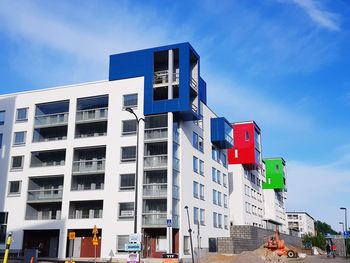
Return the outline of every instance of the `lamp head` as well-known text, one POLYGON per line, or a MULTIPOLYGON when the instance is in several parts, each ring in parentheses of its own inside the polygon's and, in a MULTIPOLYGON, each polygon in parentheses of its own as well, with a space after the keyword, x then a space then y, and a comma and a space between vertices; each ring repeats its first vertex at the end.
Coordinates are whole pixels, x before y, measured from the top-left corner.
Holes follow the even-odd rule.
POLYGON ((134 114, 134 112, 132 108, 128 107, 126 108, 125 109, 125 110, 133 114, 134 114))
POLYGON ((188 209, 188 208, 187 204, 184 208, 187 209, 188 209))
POLYGON ((346 210, 348 209, 344 207, 340 207, 341 210, 346 210))
POLYGON ((342 222, 340 222, 338 223, 343 225, 345 223, 342 222))

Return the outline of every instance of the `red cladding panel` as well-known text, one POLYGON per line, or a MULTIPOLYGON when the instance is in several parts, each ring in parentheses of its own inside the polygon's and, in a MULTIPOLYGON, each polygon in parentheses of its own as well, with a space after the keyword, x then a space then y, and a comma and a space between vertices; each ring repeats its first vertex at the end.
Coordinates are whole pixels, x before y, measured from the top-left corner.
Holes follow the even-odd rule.
POLYGON ((231 164, 254 165, 252 166, 256 166, 255 153, 255 142, 254 135, 255 125, 252 121, 251 123, 237 123, 232 125, 233 129, 234 144, 234 148, 228 150, 228 163, 231 164))

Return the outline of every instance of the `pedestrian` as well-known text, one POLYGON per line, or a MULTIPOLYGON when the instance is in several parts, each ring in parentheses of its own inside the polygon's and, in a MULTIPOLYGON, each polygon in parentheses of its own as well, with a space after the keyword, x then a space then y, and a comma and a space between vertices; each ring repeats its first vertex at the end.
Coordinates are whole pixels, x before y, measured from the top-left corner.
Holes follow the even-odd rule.
POLYGON ((336 256, 336 251, 337 249, 336 244, 333 243, 331 247, 332 255, 334 259, 336 256))
POLYGON ((330 257, 331 247, 329 243, 327 241, 326 250, 327 254, 327 258, 329 258, 330 257))

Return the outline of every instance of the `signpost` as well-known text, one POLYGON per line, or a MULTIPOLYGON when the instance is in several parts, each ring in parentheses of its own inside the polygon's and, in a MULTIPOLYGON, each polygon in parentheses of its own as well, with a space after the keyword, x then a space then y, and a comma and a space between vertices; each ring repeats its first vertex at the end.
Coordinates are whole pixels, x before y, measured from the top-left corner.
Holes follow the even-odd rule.
POLYGON ((92 244, 94 247, 94 262, 96 263, 96 248, 99 244, 98 238, 97 235, 99 233, 97 228, 95 224, 92 232, 93 235, 92 244))
POLYGON ((125 251, 131 252, 128 255, 127 259, 127 263, 139 263, 140 261, 140 253, 138 253, 142 250, 141 241, 141 234, 134 233, 129 235, 129 243, 127 244, 125 244, 125 251))
POLYGON ((70 256, 70 262, 72 263, 73 251, 74 247, 75 233, 76 232, 69 232, 69 240, 70 256))

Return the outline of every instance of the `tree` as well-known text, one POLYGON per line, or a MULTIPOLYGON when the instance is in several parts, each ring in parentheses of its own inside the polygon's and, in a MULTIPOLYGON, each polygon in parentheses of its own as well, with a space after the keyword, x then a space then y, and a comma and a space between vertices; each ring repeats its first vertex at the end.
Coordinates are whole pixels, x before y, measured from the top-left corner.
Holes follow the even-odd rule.
POLYGON ((318 220, 316 221, 315 222, 315 230, 317 234, 323 234, 321 235, 326 236, 328 233, 332 235, 336 235, 339 233, 335 231, 334 231, 330 225, 324 222, 318 220))
POLYGON ((319 233, 315 236, 313 236, 308 234, 303 236, 302 241, 302 242, 305 247, 309 245, 311 242, 312 246, 314 246, 318 247, 324 250, 326 245, 326 240, 323 234, 319 234, 319 233))

